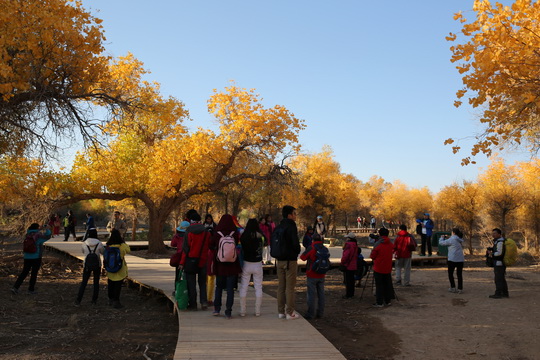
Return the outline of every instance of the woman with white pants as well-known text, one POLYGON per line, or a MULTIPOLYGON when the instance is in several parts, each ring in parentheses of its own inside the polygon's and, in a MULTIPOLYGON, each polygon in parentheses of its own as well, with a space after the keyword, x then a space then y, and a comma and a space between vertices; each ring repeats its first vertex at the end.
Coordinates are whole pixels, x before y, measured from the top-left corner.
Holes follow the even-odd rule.
POLYGON ((239 293, 240 293, 240 316, 246 316, 246 301, 247 291, 252 275, 254 285, 256 298, 255 307, 255 316, 260 316, 262 300, 262 284, 263 278, 262 255, 264 244, 264 237, 260 232, 257 219, 249 219, 240 240, 242 247, 244 263, 243 261, 242 275, 239 293))

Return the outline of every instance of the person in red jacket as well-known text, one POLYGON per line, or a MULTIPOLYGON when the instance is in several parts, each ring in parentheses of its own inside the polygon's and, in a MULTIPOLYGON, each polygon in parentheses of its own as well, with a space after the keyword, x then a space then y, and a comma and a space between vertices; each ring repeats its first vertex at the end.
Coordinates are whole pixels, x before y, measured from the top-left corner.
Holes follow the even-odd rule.
POLYGON ((302 260, 307 261, 306 267, 307 283, 307 302, 308 308, 304 318, 308 320, 314 317, 321 318, 324 313, 325 301, 324 288, 325 278, 326 274, 317 273, 312 269, 312 265, 317 259, 317 247, 325 247, 319 234, 314 234, 312 238, 312 242, 300 257, 302 260), (317 301, 317 309, 315 312, 316 305, 317 301))
POLYGON ((188 310, 197 310, 197 283, 199 286, 199 297, 202 310, 206 310, 208 306, 206 284, 206 279, 207 275, 206 268, 209 245, 211 238, 210 234, 201 222, 201 217, 196 211, 192 211, 189 216, 190 226, 186 229, 182 246, 182 255, 179 268, 184 270, 186 276, 189 300, 188 306, 188 310))
POLYGON ((403 268, 404 271, 403 286, 410 286, 411 259, 412 251, 414 251, 417 245, 417 244, 412 234, 408 233, 406 225, 403 224, 399 226, 400 231, 398 232, 397 236, 394 241, 394 247, 393 249, 396 261, 396 285, 402 285, 401 274, 403 268))
POLYGON ((389 230, 385 228, 379 228, 380 242, 371 252, 370 257, 373 261, 373 271, 376 288, 376 302, 373 307, 382 307, 385 305, 389 306, 394 296, 394 290, 393 290, 391 274, 392 268, 392 261, 393 245, 388 236, 389 234, 389 230))
POLYGON ((341 298, 348 299, 354 297, 355 287, 355 278, 354 278, 357 268, 357 263, 358 249, 356 237, 354 233, 350 232, 345 238, 346 242, 345 243, 341 260, 341 264, 345 269, 345 274, 346 294, 341 298))

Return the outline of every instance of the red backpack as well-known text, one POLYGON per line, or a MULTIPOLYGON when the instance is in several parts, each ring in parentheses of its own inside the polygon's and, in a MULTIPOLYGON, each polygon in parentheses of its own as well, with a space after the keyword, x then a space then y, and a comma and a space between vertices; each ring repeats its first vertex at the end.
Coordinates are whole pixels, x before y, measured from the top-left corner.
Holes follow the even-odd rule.
POLYGON ((28 253, 36 253, 37 251, 37 233, 27 233, 23 242, 23 252, 28 253))

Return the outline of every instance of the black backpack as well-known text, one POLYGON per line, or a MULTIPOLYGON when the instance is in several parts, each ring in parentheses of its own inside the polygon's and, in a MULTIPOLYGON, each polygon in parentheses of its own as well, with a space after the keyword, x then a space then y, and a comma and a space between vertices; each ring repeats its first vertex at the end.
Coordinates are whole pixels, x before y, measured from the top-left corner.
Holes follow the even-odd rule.
POLYGON ((286 246, 284 236, 285 231, 285 227, 280 224, 275 229, 271 236, 270 247, 271 245, 270 253, 273 258, 280 259, 287 257, 286 246))
POLYGON ((313 263, 311 267, 312 271, 319 274, 326 274, 330 268, 331 265, 330 260, 330 254, 328 248, 321 244, 317 244, 313 246, 316 251, 316 259, 313 263))
POLYGON ((100 268, 99 256, 96 252, 97 248, 99 245, 98 243, 93 250, 92 252, 91 248, 87 245, 86 245, 90 253, 86 256, 84 268, 85 268, 85 271, 98 271, 100 268))

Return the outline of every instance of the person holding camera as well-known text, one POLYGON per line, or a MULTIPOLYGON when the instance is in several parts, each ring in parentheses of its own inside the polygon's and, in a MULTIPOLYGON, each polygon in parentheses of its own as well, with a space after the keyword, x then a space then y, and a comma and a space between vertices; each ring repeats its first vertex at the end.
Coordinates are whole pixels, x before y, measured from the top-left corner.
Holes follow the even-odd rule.
POLYGON ((463 291, 463 281, 462 274, 464 263, 463 244, 463 234, 459 228, 453 228, 451 237, 447 238, 444 234, 439 240, 439 246, 448 246, 448 256, 447 260, 448 270, 448 276, 450 284, 449 292, 461 294, 463 291), (454 270, 457 270, 458 287, 456 288, 454 278, 454 270))
POLYGON ((494 278, 496 289, 495 294, 489 296, 489 298, 496 299, 505 298, 509 298, 509 293, 507 283, 505 277, 506 267, 504 263, 504 254, 505 250, 504 245, 505 240, 500 229, 496 228, 492 230, 492 237, 494 242, 492 247, 488 248, 488 256, 493 257, 494 274, 494 278))

